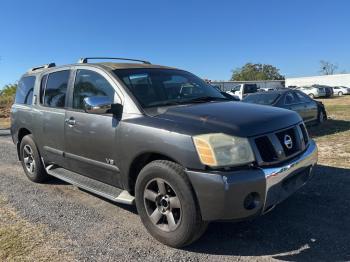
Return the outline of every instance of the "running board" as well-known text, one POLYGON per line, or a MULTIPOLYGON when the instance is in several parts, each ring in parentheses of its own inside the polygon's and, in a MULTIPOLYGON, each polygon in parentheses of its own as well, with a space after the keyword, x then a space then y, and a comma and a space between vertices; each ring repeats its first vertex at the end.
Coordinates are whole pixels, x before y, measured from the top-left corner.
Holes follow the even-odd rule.
POLYGON ((50 165, 46 167, 47 173, 52 176, 83 189, 108 199, 114 202, 132 205, 134 204, 134 197, 130 195, 128 191, 120 189, 115 187, 96 180, 90 178, 68 170, 61 167, 58 167, 54 165, 50 165))

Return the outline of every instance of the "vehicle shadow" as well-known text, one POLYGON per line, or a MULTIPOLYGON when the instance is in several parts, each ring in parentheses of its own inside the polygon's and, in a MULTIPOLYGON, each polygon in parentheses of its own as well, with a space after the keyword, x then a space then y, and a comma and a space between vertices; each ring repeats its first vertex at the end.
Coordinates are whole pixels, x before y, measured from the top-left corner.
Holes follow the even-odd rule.
POLYGON ((337 168, 325 166, 317 166, 314 175, 307 185, 269 213, 252 221, 233 223, 218 222, 210 224, 207 233, 198 241, 185 249, 189 251, 217 255, 254 256, 269 255, 276 259, 287 261, 350 261, 350 216, 350 169, 337 168))
POLYGON ((341 120, 329 119, 320 125, 314 126, 310 126, 308 127, 308 131, 310 135, 312 138, 324 136, 346 131, 350 130, 350 121, 341 120))

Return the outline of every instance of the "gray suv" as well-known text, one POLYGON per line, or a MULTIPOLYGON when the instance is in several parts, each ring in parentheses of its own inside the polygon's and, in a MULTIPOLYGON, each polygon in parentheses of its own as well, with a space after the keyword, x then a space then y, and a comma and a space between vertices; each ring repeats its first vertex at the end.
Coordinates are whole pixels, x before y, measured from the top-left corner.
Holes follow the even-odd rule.
MULTIPOLYGON (((89 63, 93 58, 83 58, 78 63, 57 67, 53 64, 33 68, 21 78, 13 107, 11 111, 12 123, 11 131, 13 140, 17 147, 18 155, 28 178, 35 182, 43 182, 51 176, 58 178, 113 201, 126 204, 135 204, 142 221, 151 235, 161 242, 174 247, 181 247, 196 241, 204 232, 210 220, 239 220, 265 214, 307 182, 317 161, 317 146, 310 138, 300 116, 295 112, 279 108, 238 102, 226 99, 220 92, 189 72, 169 67, 153 65, 146 61, 134 60, 123 63, 89 63)), ((98 58, 103 60, 121 58, 98 58)))

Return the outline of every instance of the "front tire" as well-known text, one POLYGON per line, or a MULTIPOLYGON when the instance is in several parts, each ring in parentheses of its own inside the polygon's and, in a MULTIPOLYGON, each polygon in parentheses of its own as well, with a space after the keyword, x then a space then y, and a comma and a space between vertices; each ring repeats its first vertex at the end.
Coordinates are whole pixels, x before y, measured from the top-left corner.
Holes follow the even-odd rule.
POLYGON ((20 157, 22 165, 26 175, 31 181, 39 183, 46 181, 49 177, 46 171, 40 158, 40 155, 35 143, 32 135, 31 134, 23 137, 23 138, 20 145, 20 157))
POLYGON ((338 91, 338 96, 343 96, 343 92, 341 90, 339 93, 338 91))
POLYGON ((314 94, 310 93, 309 96, 310 98, 314 99, 315 98, 314 94))
POLYGON ((144 225, 150 234, 159 241, 169 246, 178 248, 188 245, 199 238, 205 231, 207 224, 202 221, 200 211, 190 183, 182 167, 174 162, 162 160, 156 160, 145 166, 141 171, 136 181, 135 194, 135 199, 138 212, 144 225))

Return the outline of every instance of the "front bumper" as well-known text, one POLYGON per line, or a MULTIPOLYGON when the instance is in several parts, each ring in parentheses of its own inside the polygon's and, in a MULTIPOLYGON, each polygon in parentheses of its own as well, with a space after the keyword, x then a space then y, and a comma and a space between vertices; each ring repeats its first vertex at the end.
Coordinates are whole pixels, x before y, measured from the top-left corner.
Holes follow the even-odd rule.
POLYGON ((277 167, 247 169, 238 171, 220 172, 207 172, 186 170, 195 191, 199 204, 203 220, 207 221, 216 220, 238 220, 266 213, 279 203, 285 199, 306 183, 311 176, 311 172, 317 161, 317 147, 314 141, 310 140, 308 147, 302 154, 282 165, 277 167))

